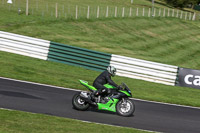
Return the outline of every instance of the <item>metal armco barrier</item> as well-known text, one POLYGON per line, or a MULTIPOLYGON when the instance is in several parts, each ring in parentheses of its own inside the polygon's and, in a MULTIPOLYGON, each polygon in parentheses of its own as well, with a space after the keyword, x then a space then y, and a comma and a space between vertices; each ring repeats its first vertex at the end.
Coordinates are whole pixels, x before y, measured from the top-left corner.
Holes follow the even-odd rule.
POLYGON ((110 64, 115 66, 117 69, 117 75, 131 78, 143 80, 152 82, 164 84, 169 85, 175 85, 175 83, 177 76, 177 71, 178 67, 176 66, 169 65, 153 62, 137 59, 123 56, 115 55, 113 53, 110 64))
POLYGON ((22 55, 31 57, 40 59, 47 60, 48 50, 49 52, 50 41, 42 40, 43 39, 38 39, 30 37, 19 35, 11 33, 0 31, 0 51, 4 51, 8 52, 22 55))
POLYGON ((104 53, 86 49, 81 48, 58 43, 54 42, 51 42, 51 43, 48 56, 48 60, 63 63, 70 65, 80 66, 89 69, 99 71, 104 71, 109 66, 110 62, 111 54, 104 53))
POLYGON ((177 84, 176 84, 177 86, 188 87, 200 89, 200 70, 196 70, 184 68, 179 68, 178 75, 177 84))
POLYGON ((117 55, 100 52, 72 46, 68 45, 44 40, 15 34, 6 32, 0 31, 0 51, 4 51, 32 57, 40 59, 52 61, 81 67, 88 69, 102 72, 110 65, 116 66, 117 70, 117 75, 120 76, 137 79, 158 83, 175 86, 175 82, 177 77, 177 73, 178 67, 176 66, 169 65, 148 61, 133 58, 117 55))

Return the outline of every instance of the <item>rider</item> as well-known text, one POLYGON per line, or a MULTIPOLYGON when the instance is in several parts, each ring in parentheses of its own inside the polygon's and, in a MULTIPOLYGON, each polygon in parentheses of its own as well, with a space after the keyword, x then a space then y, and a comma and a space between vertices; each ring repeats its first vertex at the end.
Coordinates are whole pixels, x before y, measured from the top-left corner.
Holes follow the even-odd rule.
POLYGON ((92 92, 92 96, 91 94, 93 100, 94 96, 97 96, 102 94, 106 94, 110 93, 108 88, 104 87, 104 84, 110 83, 109 84, 114 86, 118 88, 120 87, 113 81, 112 82, 111 76, 114 77, 116 73, 116 68, 113 66, 108 66, 107 70, 106 70, 103 72, 94 80, 93 85, 93 86, 98 90, 93 93, 92 92))

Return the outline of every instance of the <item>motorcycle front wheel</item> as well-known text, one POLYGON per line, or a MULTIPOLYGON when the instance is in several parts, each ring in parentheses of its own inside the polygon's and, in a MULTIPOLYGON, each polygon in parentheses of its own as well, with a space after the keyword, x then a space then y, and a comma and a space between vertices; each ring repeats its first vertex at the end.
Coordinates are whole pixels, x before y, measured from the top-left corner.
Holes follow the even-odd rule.
POLYGON ((83 111, 88 109, 89 108, 89 104, 82 99, 81 100, 80 93, 77 94, 75 94, 72 99, 72 104, 75 109, 83 111))
POLYGON ((133 101, 129 99, 123 99, 125 100, 121 100, 117 103, 116 108, 117 113, 122 116, 126 116, 125 117, 133 115, 133 114, 135 110, 135 106, 133 101))

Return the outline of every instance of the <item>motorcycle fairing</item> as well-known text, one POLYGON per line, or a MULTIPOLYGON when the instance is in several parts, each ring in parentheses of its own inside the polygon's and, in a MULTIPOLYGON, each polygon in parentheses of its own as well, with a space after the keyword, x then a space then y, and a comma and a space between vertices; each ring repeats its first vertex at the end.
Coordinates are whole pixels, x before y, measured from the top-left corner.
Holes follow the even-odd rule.
POLYGON ((94 87, 88 84, 88 82, 83 80, 79 80, 81 84, 87 88, 91 91, 95 91, 98 90, 94 87))
POLYGON ((109 98, 110 100, 105 104, 101 103, 97 103, 99 111, 100 110, 106 110, 114 112, 116 112, 116 105, 119 100, 120 99, 115 99, 111 98, 113 99, 109 98))
POLYGON ((131 93, 130 95, 127 91, 123 91, 121 90, 119 91, 125 94, 129 97, 131 97, 131 93))
MULTIPOLYGON (((97 89, 93 86, 89 85, 88 82, 83 80, 79 80, 81 84, 87 88, 92 91, 96 91, 97 89)), ((103 85, 107 88, 111 89, 115 89, 116 87, 113 86, 108 84, 103 85)))

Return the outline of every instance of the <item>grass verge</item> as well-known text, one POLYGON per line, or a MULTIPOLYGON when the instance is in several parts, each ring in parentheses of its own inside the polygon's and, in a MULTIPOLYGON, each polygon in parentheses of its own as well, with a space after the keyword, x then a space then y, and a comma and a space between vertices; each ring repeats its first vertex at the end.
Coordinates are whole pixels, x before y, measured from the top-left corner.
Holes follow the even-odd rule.
POLYGON ((139 133, 148 133, 145 131, 138 130, 131 128, 119 127, 104 125, 92 123, 82 122, 78 120, 69 119, 67 118, 63 118, 52 116, 40 114, 35 114, 23 112, 19 111, 7 110, 0 109, 0 132, 3 133, 36 133, 34 132, 41 133, 91 133, 103 133, 101 132, 107 133, 112 132, 110 131, 117 133, 132 133, 130 132, 139 133))

